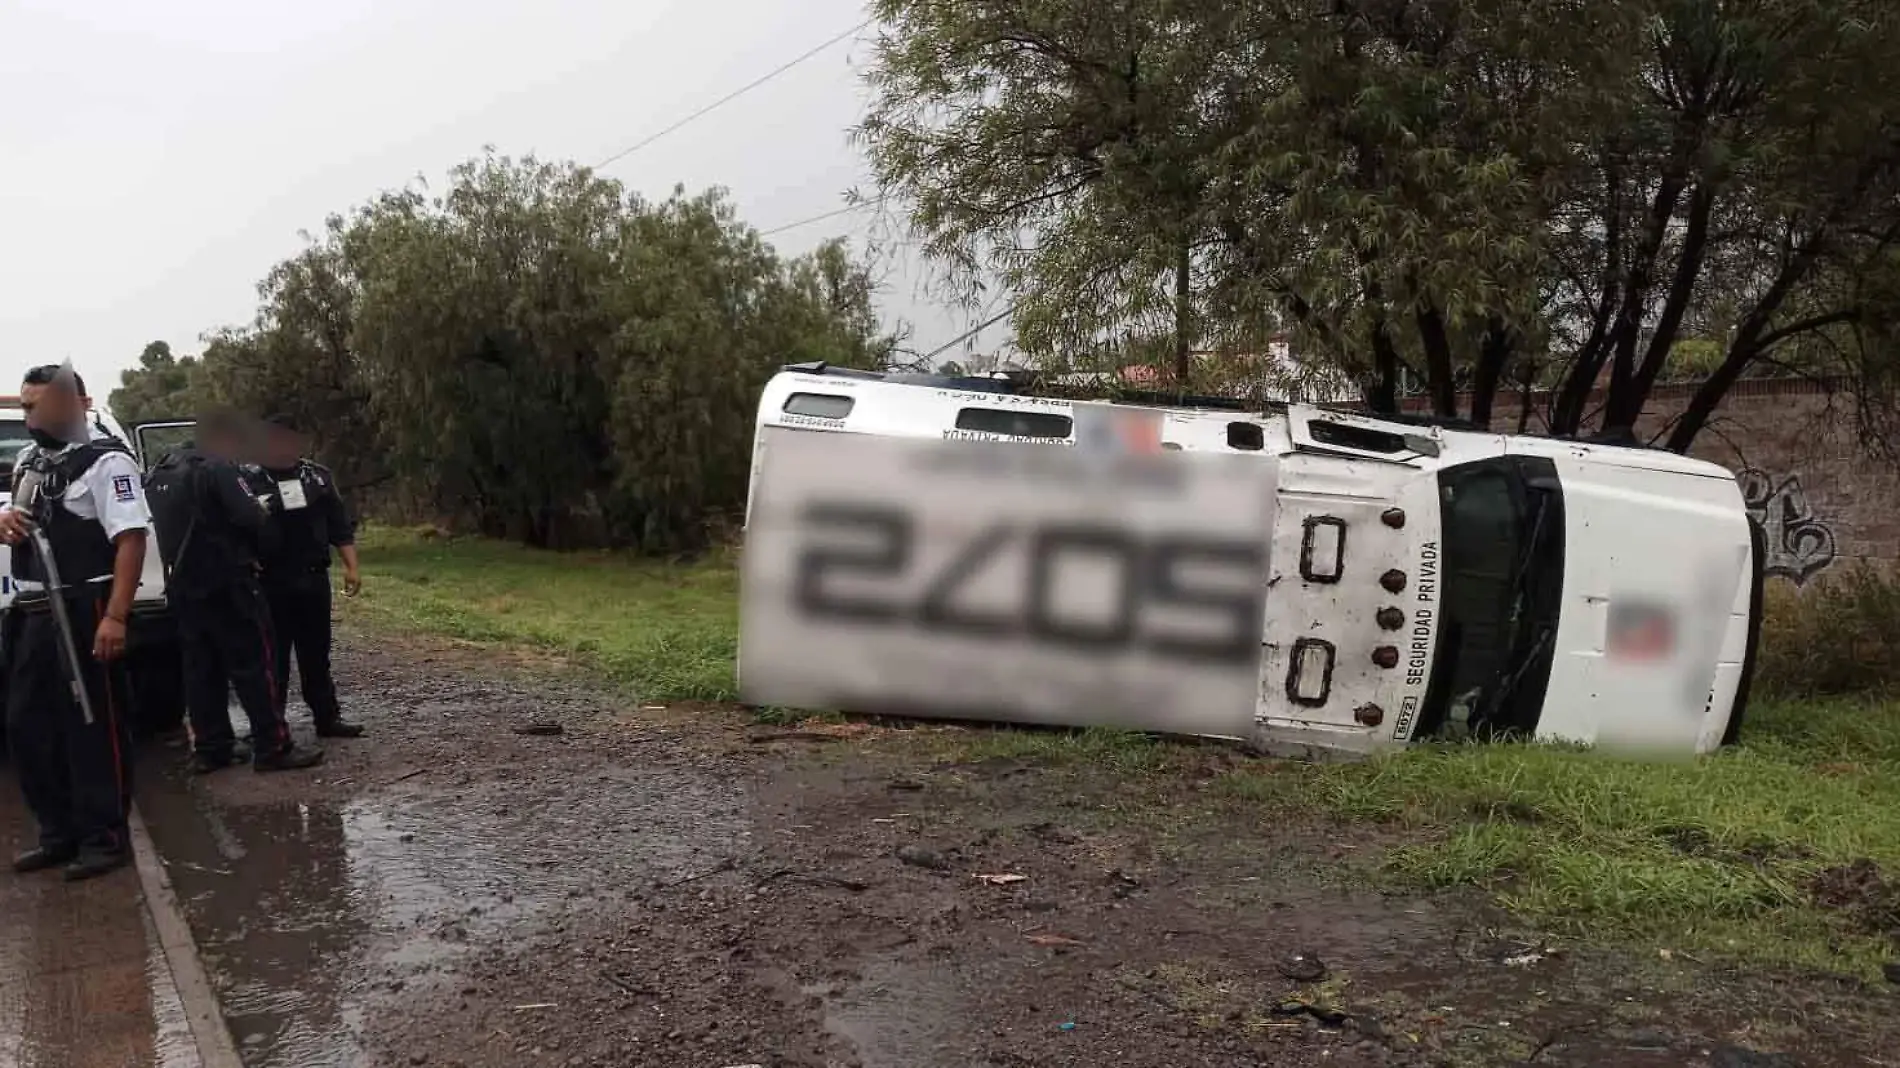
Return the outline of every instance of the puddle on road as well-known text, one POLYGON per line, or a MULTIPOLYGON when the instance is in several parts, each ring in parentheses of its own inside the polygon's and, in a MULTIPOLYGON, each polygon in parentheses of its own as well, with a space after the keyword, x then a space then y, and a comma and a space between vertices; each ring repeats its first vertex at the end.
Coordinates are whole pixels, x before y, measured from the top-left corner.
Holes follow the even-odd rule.
POLYGON ((213 803, 174 777, 140 800, 218 989, 227 1021, 249 1068, 324 1068, 361 1063, 366 1019, 380 1006, 425 984, 451 982, 460 955, 515 942, 601 894, 619 894, 631 881, 670 876, 703 862, 705 852, 730 849, 744 832, 740 787, 691 774, 643 771, 507 782, 457 795, 322 802, 213 803))
POLYGON ((967 1020, 962 1011, 963 994, 953 973, 946 968, 888 958, 863 964, 857 980, 845 987, 826 985, 807 987, 802 992, 823 998, 826 1030, 851 1045, 862 1068, 962 1068, 967 1065, 967 1020))

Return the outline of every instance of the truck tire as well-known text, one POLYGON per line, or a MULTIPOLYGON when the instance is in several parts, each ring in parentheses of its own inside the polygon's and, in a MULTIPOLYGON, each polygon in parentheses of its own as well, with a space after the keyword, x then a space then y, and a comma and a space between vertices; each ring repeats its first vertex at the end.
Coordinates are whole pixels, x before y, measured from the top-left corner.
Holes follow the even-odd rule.
POLYGON ((1756 667, 1764 609, 1766 539, 1763 527, 1751 517, 1749 521, 1752 557, 1749 620, 1741 671, 1730 715, 1721 743, 1724 747, 1736 745, 1750 696, 1756 667))
POLYGON ((128 672, 131 689, 132 730, 140 738, 156 737, 178 729, 185 720, 182 661, 178 646, 170 641, 145 647, 130 658, 128 672))

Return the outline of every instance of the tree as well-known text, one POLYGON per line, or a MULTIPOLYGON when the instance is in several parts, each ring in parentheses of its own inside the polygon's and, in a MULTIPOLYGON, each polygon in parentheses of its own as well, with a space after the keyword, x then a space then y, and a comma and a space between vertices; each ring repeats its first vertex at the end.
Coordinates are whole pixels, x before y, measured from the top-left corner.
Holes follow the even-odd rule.
POLYGON ((1900 12, 1880 0, 1550 0, 1343 0, 1323 4, 1233 5, 1204 0, 1113 0, 1109 3, 881 0, 873 107, 858 131, 885 193, 908 199, 927 248, 966 281, 992 270, 1025 294, 1016 317, 1021 345, 1049 360, 1120 348, 1120 339, 1162 334, 1235 353, 1256 353, 1275 329, 1290 327, 1298 348, 1356 376, 1374 410, 1395 410, 1402 378, 1423 382, 1437 414, 1489 422, 1496 394, 1521 382, 1557 382, 1546 420, 1558 434, 1634 423, 1689 321, 1723 319, 1724 355, 1667 441, 1686 450, 1735 380, 1795 355, 1802 339, 1869 384, 1888 350, 1867 345, 1874 273, 1884 269, 1900 217, 1900 84, 1887 57, 1900 41, 1900 12))
POLYGON ((119 386, 110 393, 108 401, 114 415, 127 426, 143 422, 191 418, 197 411, 201 402, 200 382, 202 367, 197 359, 189 356, 176 358, 167 342, 159 340, 147 343, 139 358, 139 366, 121 373, 119 386))
POLYGON ((812 358, 847 366, 880 366, 896 342, 878 330, 870 271, 840 242, 785 261, 739 220, 720 191, 648 203, 584 168, 487 154, 453 169, 444 192, 392 191, 330 221, 302 252, 274 268, 259 288, 260 310, 252 324, 209 337, 204 375, 210 396, 255 411, 288 410, 320 428, 321 445, 345 484, 390 484, 395 496, 478 532, 549 548, 615 543, 653 551, 693 550, 707 543, 745 502, 757 392, 781 363, 812 358))

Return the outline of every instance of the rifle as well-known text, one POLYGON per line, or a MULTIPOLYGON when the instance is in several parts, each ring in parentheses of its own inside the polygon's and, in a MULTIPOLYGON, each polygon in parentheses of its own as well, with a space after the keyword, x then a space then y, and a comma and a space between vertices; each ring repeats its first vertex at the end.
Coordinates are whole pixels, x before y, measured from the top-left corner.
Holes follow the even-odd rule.
POLYGON ((32 527, 30 536, 46 577, 47 590, 59 640, 68 671, 69 680, 75 700, 81 709, 85 725, 92 726, 95 722, 95 716, 84 680, 83 666, 79 654, 68 606, 65 599, 66 589, 60 577, 50 540, 37 524, 32 527))

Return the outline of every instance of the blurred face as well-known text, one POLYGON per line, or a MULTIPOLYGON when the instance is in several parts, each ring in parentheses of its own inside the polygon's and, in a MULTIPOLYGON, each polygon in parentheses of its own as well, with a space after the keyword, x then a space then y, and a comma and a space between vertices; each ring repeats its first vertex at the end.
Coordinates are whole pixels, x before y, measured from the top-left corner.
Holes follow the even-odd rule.
POLYGON ((229 434, 214 434, 202 435, 201 447, 204 452, 212 456, 227 460, 239 459, 238 441, 229 434))
POLYGON ((29 431, 38 431, 34 436, 49 435, 70 441, 77 428, 83 427, 86 405, 68 383, 55 382, 47 384, 24 384, 21 388, 21 404, 29 431))
POLYGON ((293 467, 305 453, 308 441, 301 433, 282 427, 272 427, 266 439, 265 466, 282 469, 293 467))

